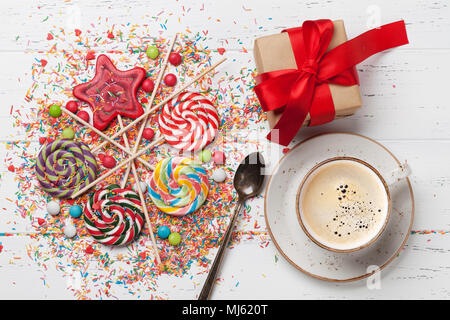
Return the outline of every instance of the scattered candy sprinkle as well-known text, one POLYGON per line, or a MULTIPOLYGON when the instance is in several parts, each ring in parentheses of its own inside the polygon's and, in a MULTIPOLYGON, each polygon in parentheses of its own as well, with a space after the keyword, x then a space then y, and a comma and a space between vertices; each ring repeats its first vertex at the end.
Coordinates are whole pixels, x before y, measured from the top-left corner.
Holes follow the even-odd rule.
MULTIPOLYGON (((88 81, 94 72, 96 53, 105 52, 122 71, 139 65, 147 70, 147 76, 156 80, 170 37, 163 37, 156 31, 152 34, 151 45, 156 47, 161 54, 153 60, 147 58, 146 52, 150 30, 146 25, 122 24, 109 25, 107 19, 99 18, 97 22, 88 25, 88 29, 65 30, 61 27, 55 28, 47 34, 48 46, 45 50, 27 52, 35 58, 30 67, 31 84, 25 94, 24 101, 18 101, 11 110, 14 126, 22 140, 12 139, 5 142, 7 152, 3 163, 17 184, 15 198, 3 200, 14 205, 16 215, 21 219, 33 221, 32 226, 36 232, 27 234, 31 241, 26 248, 29 259, 43 270, 55 264, 58 271, 68 277, 77 271, 81 276, 82 285, 69 287, 75 298, 84 299, 114 297, 118 290, 125 289, 130 296, 138 297, 143 296, 159 299, 168 297, 158 290, 158 280, 161 274, 178 277, 194 272, 198 274, 205 273, 213 258, 209 252, 216 250, 227 227, 231 213, 237 198, 230 178, 223 183, 212 183, 208 200, 201 209, 194 214, 181 218, 172 217, 160 212, 147 201, 153 226, 167 225, 171 231, 183 234, 183 242, 174 248, 167 240, 157 239, 164 268, 160 269, 155 262, 146 225, 138 240, 124 248, 111 248, 96 243, 85 230, 83 219, 73 219, 78 235, 73 239, 66 239, 61 231, 69 214, 68 208, 75 204, 83 206, 88 198, 87 194, 74 200, 61 200, 61 214, 54 216, 46 214, 46 203, 52 199, 39 189, 34 178, 36 156, 43 145, 59 138, 63 128, 73 127, 78 138, 93 148, 102 142, 101 138, 64 114, 56 119, 49 115, 48 109, 51 104, 64 105, 73 98, 72 89, 75 85, 88 81), (44 212, 44 216, 34 216, 39 212, 44 212), (114 36, 108 38, 108 31, 114 36)), ((220 149, 226 154, 227 163, 222 167, 231 178, 237 165, 250 149, 260 149, 260 140, 252 137, 246 129, 251 125, 253 134, 255 130, 266 132, 265 116, 261 111, 253 91, 255 71, 248 63, 243 63, 242 68, 229 72, 220 70, 201 79, 191 89, 208 97, 218 109, 221 121, 218 135, 211 145, 212 149, 220 149)), ((208 47, 207 32, 195 33, 187 30, 180 34, 174 50, 182 56, 183 63, 173 68, 179 83, 186 82, 199 72, 218 60, 226 52, 225 48, 212 49, 208 47)), ((256 240, 262 248, 269 244, 270 238, 266 230, 254 229, 255 219, 261 219, 262 208, 247 206, 240 216, 240 229, 233 233, 230 247, 237 245, 242 240, 256 240)), ((173 150, 167 145, 162 145, 143 157, 147 161, 154 164, 162 158, 173 154, 173 150)), ((153 103, 161 102, 175 88, 161 85, 153 103)), ((109 145, 100 153, 112 155, 118 161, 122 161, 124 156, 120 150, 109 145)), ((106 179, 98 187, 118 182, 125 169, 106 179)), ((139 89, 137 99, 142 103, 148 103, 151 94, 139 89)), ((148 18, 161 22, 161 29, 165 31, 164 12, 148 18)), ((142 181, 147 181, 152 173, 141 168, 140 173, 142 181)), ((138 133, 138 128, 127 132, 130 141, 134 141, 138 133)), ((116 130, 117 124, 113 123, 104 133, 110 135, 116 130)), ((149 121, 149 126, 156 127, 157 112, 149 121)), ((214 167, 214 162, 205 165, 210 173, 214 167)), ((136 181, 131 177, 128 183, 131 187, 136 181)), ((142 140, 143 146, 151 142, 142 140)), ((248 202, 261 200, 262 196, 248 202)))

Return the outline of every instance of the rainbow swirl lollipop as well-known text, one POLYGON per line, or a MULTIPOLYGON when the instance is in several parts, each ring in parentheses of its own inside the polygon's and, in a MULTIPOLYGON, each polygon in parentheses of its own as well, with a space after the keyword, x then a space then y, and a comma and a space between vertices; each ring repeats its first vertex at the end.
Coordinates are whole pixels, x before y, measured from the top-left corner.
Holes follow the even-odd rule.
POLYGON ((149 190, 150 196, 154 204, 162 211, 170 215, 177 216, 183 216, 191 213, 197 210, 203 203, 208 195, 209 187, 207 172, 199 163, 191 159, 182 157, 171 157, 161 160, 157 164, 149 185, 149 190))

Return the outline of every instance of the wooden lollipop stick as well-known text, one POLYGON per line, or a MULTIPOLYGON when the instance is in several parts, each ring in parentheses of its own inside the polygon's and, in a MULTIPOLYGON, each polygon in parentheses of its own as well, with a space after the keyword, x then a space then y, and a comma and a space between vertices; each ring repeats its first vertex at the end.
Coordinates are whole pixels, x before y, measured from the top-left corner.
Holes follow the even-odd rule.
POLYGON ((158 137, 158 138, 139 152, 133 155, 116 166, 88 185, 71 196, 72 200, 85 192, 94 186, 114 173, 122 167, 127 164, 131 161, 137 158, 149 150, 155 145, 165 140, 164 139, 163 137, 158 137))
MULTIPOLYGON (((149 215, 147 207, 145 201, 144 197, 143 192, 141 189, 140 183, 137 183, 137 188, 138 192, 141 202, 145 217, 146 221, 148 227, 153 248, 155 252, 158 265, 159 264, 161 264, 161 260, 158 249, 153 231, 153 228, 149 218, 149 215)), ((137 172, 135 166, 133 164, 132 168, 134 177, 138 177, 137 172)), ((138 178, 135 179, 138 180, 138 178)))
MULTIPOLYGON (((128 138, 126 133, 125 132, 122 136, 124 141, 125 146, 129 151, 131 150, 128 138)), ((116 118, 118 118, 119 128, 122 129, 124 125, 121 117, 120 115, 116 118)), ((131 165, 127 167, 127 171, 129 171, 128 169, 134 168, 134 170, 136 169, 134 161, 134 159, 131 163, 131 165)), ((138 176, 139 175, 133 174, 138 185, 140 181, 140 180, 138 176)), ((121 189, 125 188, 126 182, 126 180, 123 180, 121 184, 121 189)))
MULTIPOLYGON (((123 138, 126 148, 130 151, 131 149, 127 135, 124 132, 123 137, 123 138)), ((121 117, 119 114, 118 119, 119 126, 122 130, 123 126, 123 122, 121 117)), ((131 163, 131 165, 126 168, 132 168, 134 172, 135 170, 136 172, 136 167, 134 161, 134 159, 131 163)), ((133 176, 134 176, 137 183, 140 187, 139 181, 140 182, 139 176, 133 172, 133 176)), ((127 180, 124 179, 121 184, 121 189, 125 188, 125 187, 127 180)), ((152 172, 154 169, 153 167, 152 172)))
MULTIPOLYGON (((99 130, 92 126, 90 124, 71 112, 64 107, 60 107, 62 111, 67 114, 71 117, 84 125, 96 133, 109 142, 113 144, 130 155, 132 156, 134 154, 131 152, 119 143, 114 140, 99 130)), ((150 169, 153 170, 154 168, 151 164, 146 161, 142 159, 138 159, 138 161, 139 161, 145 165, 150 169)))
MULTIPOLYGON (((141 188, 140 181, 135 165, 134 160, 131 160, 131 167, 133 171, 133 175, 135 178, 138 192, 146 221, 149 231, 150 236, 152 243, 153 248, 155 252, 157 263, 160 265, 161 261, 155 238, 153 232, 153 228, 149 218, 149 215, 144 196, 141 188)), ((124 133, 123 138, 126 148, 130 151, 130 147, 127 135, 128 134, 124 133)), ((118 119, 119 125, 122 129, 123 125, 122 117, 119 114, 118 119)), ((120 188, 124 188, 123 184, 120 188)), ((126 179, 125 182, 126 184, 126 179)))
MULTIPOLYGON (((129 124, 111 136, 111 139, 113 139, 124 133, 154 112, 173 98, 185 90, 194 83, 213 70, 222 63, 227 60, 227 58, 223 58, 199 74, 193 79, 171 94, 169 96, 154 107, 148 110, 129 124)), ((97 151, 110 141, 106 141, 101 144, 93 149, 93 153, 97 151)))
MULTIPOLYGON (((148 106, 152 106, 157 92, 159 88, 161 81, 167 67, 170 54, 172 52, 175 42, 177 38, 177 34, 175 34, 170 43, 164 58, 163 61, 162 66, 159 72, 154 88, 149 101, 148 106)), ((136 145, 139 145, 140 141, 141 141, 142 133, 145 128, 147 121, 148 117, 146 117, 142 123, 139 132, 138 136, 135 143, 134 154, 137 150, 136 145)), ((123 187, 128 179, 130 172, 132 168, 128 166, 123 177, 122 182, 123 187)), ((123 129, 123 126, 120 128, 123 129)), ((131 148, 128 149, 131 150, 131 148)))

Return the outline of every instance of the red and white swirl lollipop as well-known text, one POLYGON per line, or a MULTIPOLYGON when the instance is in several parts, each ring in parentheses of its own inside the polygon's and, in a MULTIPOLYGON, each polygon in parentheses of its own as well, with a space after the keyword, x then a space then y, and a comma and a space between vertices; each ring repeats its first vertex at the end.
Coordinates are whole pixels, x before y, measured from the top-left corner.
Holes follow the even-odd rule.
POLYGON ((165 104, 158 119, 160 129, 166 140, 166 142, 175 148, 186 151, 194 151, 202 149, 214 139, 219 127, 219 119, 217 111, 213 104, 201 94, 189 92, 186 91, 180 94, 165 104))

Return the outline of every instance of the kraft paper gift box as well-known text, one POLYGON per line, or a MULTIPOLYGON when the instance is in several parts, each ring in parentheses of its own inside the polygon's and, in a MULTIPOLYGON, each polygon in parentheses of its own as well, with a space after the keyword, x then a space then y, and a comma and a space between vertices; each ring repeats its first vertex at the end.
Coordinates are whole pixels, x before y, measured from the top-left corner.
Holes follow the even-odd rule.
MULTIPOLYGON (((254 43, 254 56, 256 67, 257 74, 273 71, 287 69, 298 69, 288 33, 283 31, 282 33, 257 38, 254 43)), ((334 84, 329 84, 331 95, 335 109, 335 118, 341 118, 349 116, 355 113, 358 108, 362 106, 362 102, 359 89, 359 85, 345 86, 334 84)), ((327 50, 328 51, 347 41, 347 36, 345 31, 344 22, 341 20, 333 21, 334 29, 332 39, 327 50)), ((267 112, 267 116, 271 129, 275 126, 282 114, 283 108, 267 112)), ((304 126, 309 124, 310 119, 309 114, 303 124, 304 126)))

